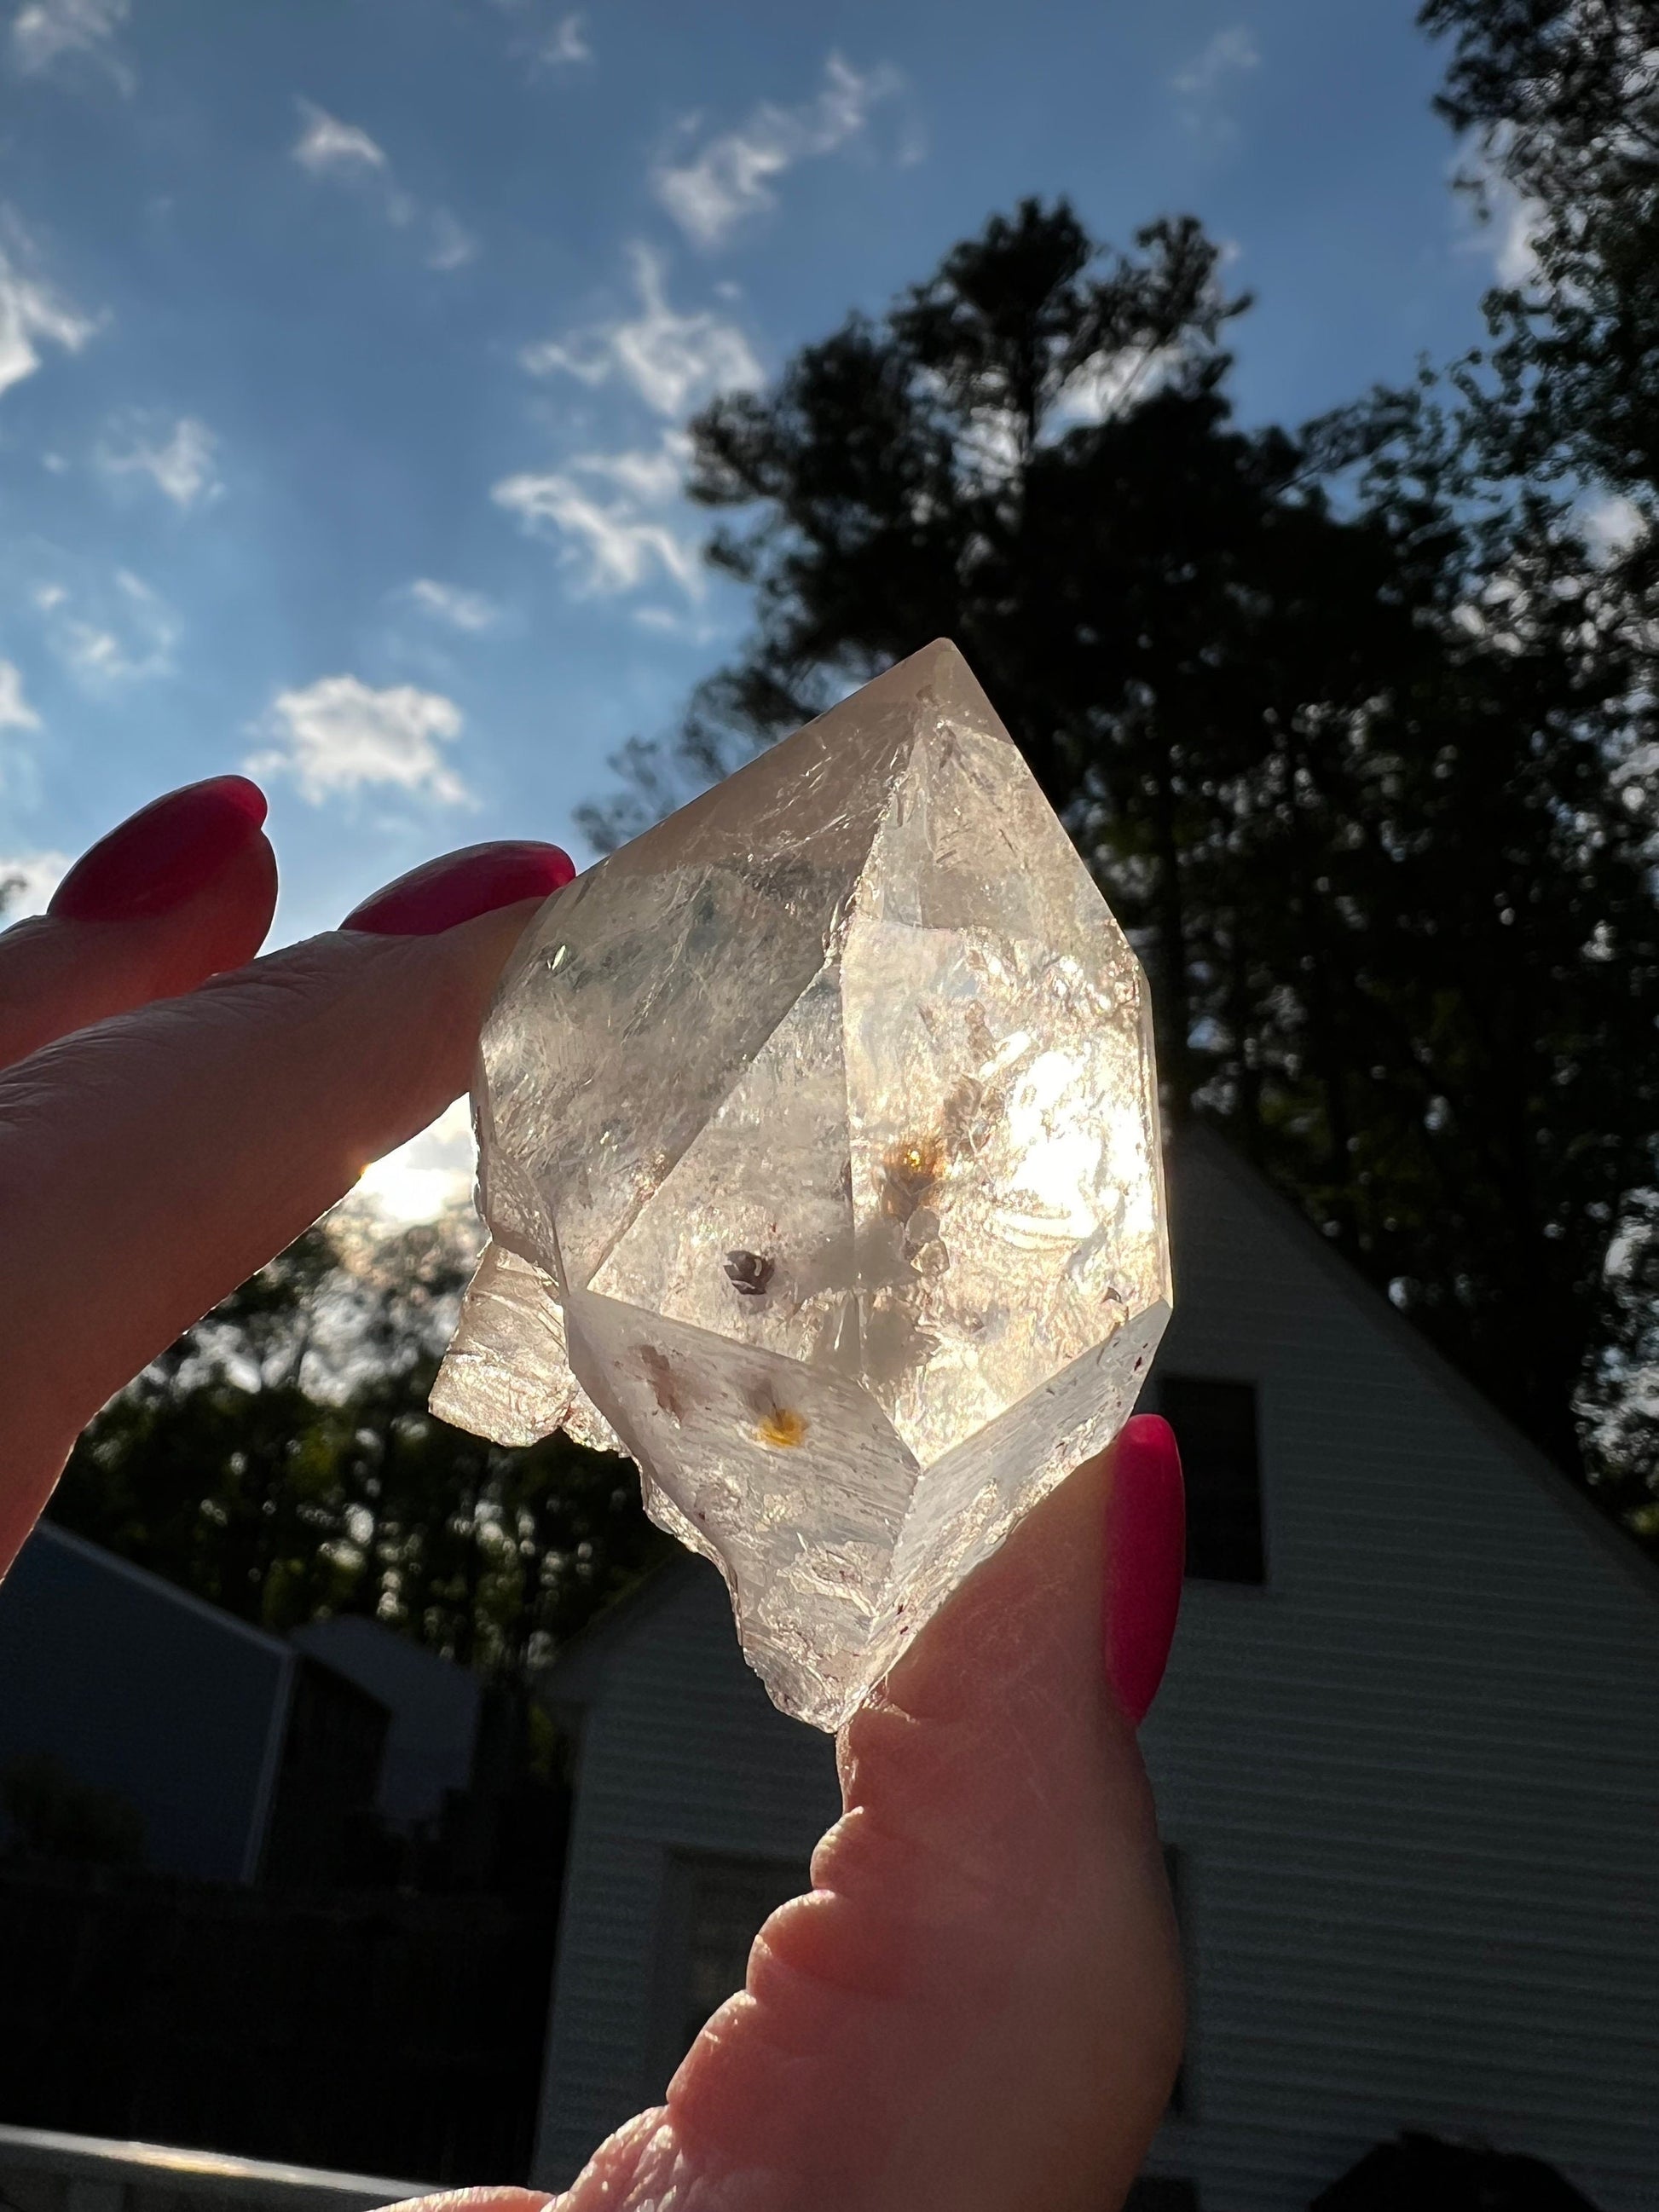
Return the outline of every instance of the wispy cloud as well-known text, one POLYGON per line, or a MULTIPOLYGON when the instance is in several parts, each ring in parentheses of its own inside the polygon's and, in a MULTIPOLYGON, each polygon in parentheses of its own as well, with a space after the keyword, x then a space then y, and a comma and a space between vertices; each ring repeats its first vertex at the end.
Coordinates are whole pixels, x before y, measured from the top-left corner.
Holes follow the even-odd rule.
POLYGON ((593 52, 586 33, 585 19, 581 12, 570 12, 560 18, 538 43, 532 58, 539 66, 556 70, 578 66, 593 61, 593 52))
POLYGON ((479 252, 478 241, 447 208, 437 208, 429 217, 429 244, 426 257, 427 265, 443 273, 462 267, 475 258, 479 252))
POLYGON ((419 578, 408 586, 406 596, 414 605, 432 619, 468 635, 479 635, 497 627, 502 619, 503 610, 485 594, 429 578, 419 578))
POLYGON ((1176 71, 1170 80, 1182 125, 1194 135, 1222 143, 1236 137, 1237 125, 1225 110, 1226 99, 1240 81, 1260 68, 1261 55, 1252 31, 1241 23, 1216 32, 1192 59, 1176 71))
POLYGON ((130 0, 27 0, 12 20, 9 39, 13 63, 26 74, 48 73, 68 63, 91 63, 105 72, 124 94, 131 94, 136 86, 136 72, 114 46, 115 35, 130 14, 130 0))
POLYGON ((383 148, 362 127, 344 122, 302 96, 299 101, 303 129, 290 150, 292 158, 313 176, 322 178, 391 176, 391 163, 383 148))
POLYGON ((534 376, 567 373, 593 386, 619 376, 655 413, 673 417, 720 390, 753 387, 762 381, 762 367, 739 327, 707 311, 684 314, 674 311, 665 298, 664 263, 648 246, 636 243, 629 249, 641 311, 636 314, 589 326, 563 339, 542 341, 523 349, 520 364, 534 376))
POLYGON ((0 658, 0 730, 10 729, 29 731, 40 729, 40 719, 26 698, 21 674, 16 665, 9 659, 0 658))
POLYGON ((28 234, 13 212, 0 210, 0 393, 33 374, 41 365, 41 346, 52 344, 75 354, 95 334, 99 324, 70 306, 38 272, 38 258, 28 234))
POLYGON ((517 518, 526 533, 554 541, 574 574, 579 595, 624 593, 665 576, 693 600, 702 598, 705 586, 697 540, 677 524, 675 511, 685 455, 684 434, 669 431, 658 447, 579 454, 552 471, 514 475, 493 487, 493 501, 517 518))
MULTIPOLYGON (((653 186, 659 203, 694 242, 708 249, 723 244, 739 226, 776 205, 776 180, 801 161, 826 155, 861 137, 873 107, 898 91, 902 79, 886 64, 861 73, 834 52, 826 61, 823 88, 815 99, 793 108, 763 102, 739 127, 707 140, 684 160, 659 161, 653 173, 653 186)), ((694 137, 701 118, 693 116, 680 127, 682 143, 694 137)))
POLYGON ((183 512, 208 505, 222 495, 224 487, 216 467, 217 439, 198 417, 180 417, 167 429, 153 416, 129 416, 118 420, 94 455, 95 463, 106 477, 117 480, 144 477, 183 512))
POLYGON ((377 689, 350 675, 335 675, 278 694, 259 727, 268 744, 244 763, 252 772, 287 776, 312 805, 373 787, 396 788, 452 806, 472 804, 471 795, 440 750, 459 738, 465 721, 460 709, 452 699, 406 684, 377 689))
POLYGON ((163 597, 133 572, 122 568, 107 586, 85 586, 73 592, 58 582, 40 586, 33 594, 34 605, 45 619, 46 641, 56 658, 82 689, 95 696, 106 696, 141 684, 170 676, 175 668, 174 652, 181 630, 177 616, 163 597))
POLYGON ((1546 216, 1541 204, 1520 192, 1503 169, 1501 149, 1488 149, 1470 144, 1454 165, 1451 177, 1457 186, 1457 249, 1490 263, 1498 283, 1506 288, 1523 288, 1539 273, 1534 240, 1546 216))
POLYGON ((0 928, 19 920, 44 912, 52 895, 70 866, 70 856, 55 850, 38 850, 17 854, 0 854, 0 928))
POLYGON ((494 485, 491 497, 529 533, 557 544, 578 596, 620 594, 666 580, 690 602, 701 602, 706 588, 701 538, 682 495, 690 447, 682 423, 687 413, 719 391, 754 386, 763 381, 762 366, 739 326, 708 311, 680 313, 667 301, 663 259, 637 242, 628 250, 639 309, 525 348, 520 363, 532 376, 571 375, 591 386, 619 385, 666 423, 651 443, 576 453, 550 469, 514 474, 494 485))
POLYGON ((477 240, 447 207, 424 209, 399 183, 386 150, 362 126, 343 121, 303 96, 298 101, 302 129, 290 149, 291 159, 315 181, 340 185, 365 194, 378 205, 386 220, 398 229, 418 224, 427 235, 426 265, 440 272, 453 271, 474 259, 479 250, 477 240))
POLYGON ((592 63, 594 57, 585 16, 581 11, 563 11, 548 6, 545 0, 495 0, 503 12, 517 18, 524 27, 510 45, 509 52, 528 62, 532 71, 571 70, 592 63))

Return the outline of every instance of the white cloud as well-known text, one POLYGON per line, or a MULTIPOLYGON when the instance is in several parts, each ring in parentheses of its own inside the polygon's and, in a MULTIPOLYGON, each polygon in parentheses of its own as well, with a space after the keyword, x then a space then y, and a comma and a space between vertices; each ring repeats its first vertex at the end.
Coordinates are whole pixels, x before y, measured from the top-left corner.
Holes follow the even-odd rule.
POLYGON ((479 251, 477 240, 447 209, 438 208, 430 218, 428 250, 426 257, 428 267, 445 273, 462 266, 474 259, 479 251))
POLYGON ((1533 281, 1539 270, 1534 241, 1546 220, 1543 206, 1519 191, 1502 169, 1500 150, 1476 149, 1468 149, 1453 173, 1462 188, 1458 192, 1459 252, 1489 260, 1498 283, 1506 288, 1523 288, 1533 281))
POLYGON ((1055 432, 1079 424, 1097 424, 1108 421, 1156 392, 1183 359, 1183 348, 1178 344, 1108 356, 1076 374, 1062 391, 1052 421, 1055 432))
POLYGON ((672 417, 719 390, 753 387, 762 382, 762 367, 739 327, 709 313, 678 313, 665 301, 663 261, 650 248, 637 242, 629 250, 641 311, 635 316, 591 326, 562 341, 544 340, 523 349, 520 362, 533 375, 568 373, 595 386, 618 374, 657 413, 672 417))
POLYGON ((263 722, 262 732, 272 743, 244 763, 252 772, 289 775, 309 804, 320 805, 331 797, 372 787, 391 787, 452 805, 471 804, 471 794, 447 763, 440 749, 459 738, 464 720, 460 708, 448 697, 404 684, 376 689, 349 675, 336 675, 278 694, 263 722))
POLYGON ((113 49, 114 34, 130 14, 130 0, 27 0, 13 19, 10 33, 11 51, 16 67, 27 73, 44 73, 69 58, 93 60, 105 69, 123 94, 131 94, 137 82, 131 68, 113 49))
POLYGON ((216 468, 216 437, 198 418, 181 416, 166 434, 152 418, 134 416, 118 425, 112 441, 100 447, 95 457, 100 470, 115 478, 145 476, 176 506, 184 511, 212 503, 225 489, 216 468))
POLYGON ((94 335, 98 325, 72 307, 27 265, 33 258, 33 248, 21 224, 8 211, 0 220, 0 393, 34 373, 40 365, 40 346, 50 343, 75 354, 94 335))
POLYGON ((495 0, 504 12, 518 16, 526 26, 523 34, 512 41, 508 52, 529 61, 532 71, 569 70, 593 62, 594 56, 582 11, 551 12, 542 0, 495 0))
POLYGON ((314 177, 361 176, 366 173, 390 174, 389 157, 377 142, 360 126, 345 123, 308 100, 301 97, 298 103, 305 126, 290 150, 293 160, 314 177))
POLYGON ((1578 510, 1577 523, 1593 554, 1605 561, 1626 551, 1647 533, 1647 520, 1634 501, 1623 495, 1609 494, 1589 501, 1578 510))
MULTIPOLYGON (((367 1168, 352 1195, 369 1204, 381 1218, 399 1225, 435 1219, 470 1199, 475 1172, 475 1147, 468 1100, 458 1099, 428 1128, 367 1168)), ((0 878, 6 864, 0 861, 0 878)))
POLYGON ((586 33, 584 16, 578 11, 564 15, 538 45, 533 57, 539 66, 556 69, 574 66, 592 61, 592 50, 586 33))
POLYGON ((118 570, 111 586, 94 586, 74 593, 58 583, 40 587, 33 594, 33 603, 46 618, 46 637, 52 650, 79 686, 92 695, 104 696, 132 685, 172 675, 180 628, 176 615, 163 598, 131 571, 118 570))
POLYGON ((477 257, 479 241, 449 209, 439 205, 423 212, 420 202, 399 185, 387 151, 365 129, 338 118, 306 98, 298 100, 303 129, 290 149, 291 158, 315 180, 352 187, 378 204, 387 222, 399 229, 417 224, 426 235, 425 264, 443 274, 463 267, 477 257))
POLYGON ((1194 58, 1175 72, 1170 80, 1183 125, 1195 133, 1219 141, 1232 137, 1237 127, 1221 111, 1224 98, 1240 79, 1255 70, 1261 64, 1261 54, 1251 30, 1242 23, 1217 31, 1194 58))
POLYGON ((529 533, 556 544, 579 595, 613 595, 665 580, 693 603, 705 596, 700 533, 688 526, 682 494, 690 441, 672 422, 717 391, 754 386, 762 380, 762 368, 741 329, 708 312, 681 314, 666 300, 662 258, 641 244, 630 250, 640 312, 530 346, 520 356, 532 375, 569 374, 594 387, 620 380, 656 415, 672 418, 654 445, 577 453, 549 471, 520 472, 495 484, 491 497, 529 533))
POLYGON ((0 729, 36 730, 40 726, 40 718, 26 700, 21 672, 15 664, 6 659, 0 659, 0 729))
POLYGON ((71 865, 70 856, 56 850, 44 850, 13 855, 0 854, 0 928, 31 915, 41 914, 71 865))
POLYGON ((579 593, 608 595, 630 591, 664 575, 693 600, 702 597, 704 580, 697 541, 677 526, 672 507, 678 492, 685 448, 683 436, 669 431, 659 448, 577 455, 556 471, 518 474, 495 485, 494 501, 517 517, 526 533, 558 542, 565 561, 577 571, 579 593))
MULTIPOLYGON (((660 161, 653 173, 653 187, 660 204, 691 240, 706 248, 720 246, 745 220, 764 213, 775 204, 775 181, 802 161, 826 155, 861 135, 874 106, 899 90, 899 73, 884 64, 862 74, 833 52, 826 61, 824 86, 816 99, 792 109, 763 102, 739 127, 708 140, 690 159, 678 164, 660 161)), ((696 129, 695 117, 681 128, 684 136, 696 129)))
POLYGON ((407 596, 424 614, 465 633, 477 635, 495 627, 502 618, 502 608, 483 593, 428 578, 419 578, 407 586, 407 596))

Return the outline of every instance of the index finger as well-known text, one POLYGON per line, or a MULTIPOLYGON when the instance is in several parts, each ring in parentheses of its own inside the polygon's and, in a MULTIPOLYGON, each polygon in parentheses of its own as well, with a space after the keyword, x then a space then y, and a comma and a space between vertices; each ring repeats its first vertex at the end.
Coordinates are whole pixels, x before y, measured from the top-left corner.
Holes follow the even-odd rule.
POLYGON ((275 856, 263 833, 264 795, 245 778, 228 775, 170 792, 123 822, 84 854, 59 885, 46 914, 17 922, 0 934, 0 1068, 64 1035, 149 1000, 188 991, 212 974, 240 966, 255 956, 270 923, 276 895, 275 856))
POLYGON ((0 1301, 0 1398, 9 1429, 0 1506, 0 1568, 22 1542, 84 1421, 157 1352, 340 1198, 371 1160, 415 1133, 469 1085, 480 1022, 497 973, 539 899, 499 908, 429 937, 339 931, 287 950, 173 999, 84 1030, 36 1053, 0 1079, 0 1220, 5 1224, 0 1301))

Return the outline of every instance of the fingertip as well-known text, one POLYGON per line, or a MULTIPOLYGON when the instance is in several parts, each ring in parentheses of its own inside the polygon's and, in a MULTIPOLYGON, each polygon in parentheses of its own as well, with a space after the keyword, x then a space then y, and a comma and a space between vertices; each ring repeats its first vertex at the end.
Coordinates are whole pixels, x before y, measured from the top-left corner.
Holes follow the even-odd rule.
POLYGON ((424 863, 358 905, 339 926, 343 930, 387 935, 435 935, 500 908, 545 898, 570 882, 577 872, 568 855, 554 844, 521 840, 480 844, 424 863))
POLYGON ((207 780, 199 788, 216 793, 228 807, 239 813, 255 829, 263 829, 269 815, 269 799, 262 788, 250 779, 239 774, 228 774, 220 777, 207 780))

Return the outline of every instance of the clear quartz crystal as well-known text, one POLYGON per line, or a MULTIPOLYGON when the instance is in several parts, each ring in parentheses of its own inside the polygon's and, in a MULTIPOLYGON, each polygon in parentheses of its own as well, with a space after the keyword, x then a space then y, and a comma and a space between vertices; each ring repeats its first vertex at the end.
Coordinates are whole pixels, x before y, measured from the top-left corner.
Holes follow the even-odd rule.
POLYGON ((568 886, 543 908, 508 964, 485 1029, 477 1094, 481 1205, 492 1233, 431 1401, 443 1418, 511 1445, 556 1430, 635 1458, 651 1517, 718 1565, 730 1589, 744 1652, 781 1708, 825 1729, 842 1723, 953 1589, 1064 1474, 1113 1438, 1133 1407, 1171 1304, 1150 1021, 1141 969, 1067 837, 955 647, 940 641, 910 658, 568 886))

